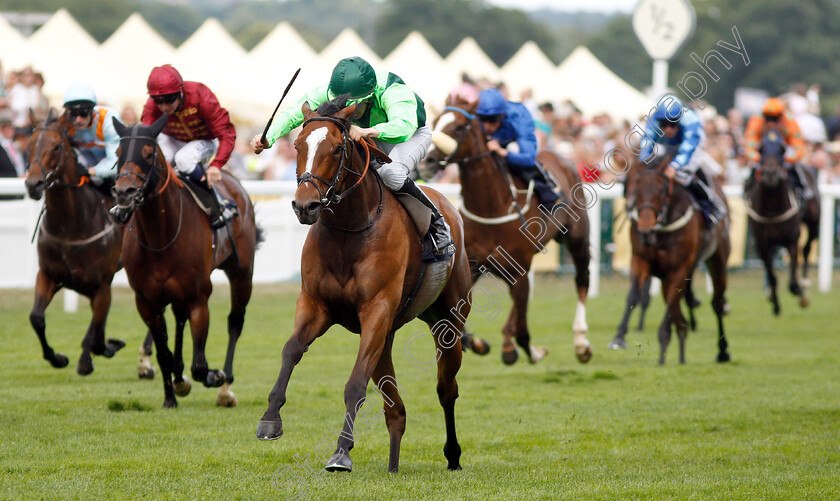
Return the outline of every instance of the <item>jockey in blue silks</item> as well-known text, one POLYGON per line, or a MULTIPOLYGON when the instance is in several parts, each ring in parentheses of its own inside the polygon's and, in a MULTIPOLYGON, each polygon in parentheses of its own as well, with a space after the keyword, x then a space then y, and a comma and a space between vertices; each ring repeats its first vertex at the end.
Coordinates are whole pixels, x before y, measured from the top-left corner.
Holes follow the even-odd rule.
POLYGON ((534 120, 524 104, 507 101, 498 89, 490 88, 479 93, 479 101, 476 112, 483 129, 490 138, 486 147, 505 160, 511 173, 521 178, 526 182, 534 181, 534 188, 541 205, 551 208, 560 196, 553 190, 554 184, 536 162, 537 146, 534 120), (517 148, 507 149, 512 143, 516 143, 517 148))
POLYGON ((644 162, 650 162, 655 153, 657 143, 677 152, 665 170, 665 175, 681 184, 695 198, 705 217, 708 226, 712 226, 723 219, 726 213, 726 206, 722 199, 711 189, 701 166, 701 151, 706 139, 703 123, 694 110, 684 108, 681 102, 673 95, 665 95, 659 101, 652 117, 658 127, 658 131, 649 121, 646 125, 645 133, 646 137, 641 145, 642 149, 639 158, 644 162))

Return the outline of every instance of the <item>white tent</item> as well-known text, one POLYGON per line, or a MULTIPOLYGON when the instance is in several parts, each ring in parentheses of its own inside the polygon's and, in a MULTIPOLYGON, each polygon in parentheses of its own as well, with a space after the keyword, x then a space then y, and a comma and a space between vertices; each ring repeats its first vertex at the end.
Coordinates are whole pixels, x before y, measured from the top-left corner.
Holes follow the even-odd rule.
POLYGON ((209 18, 176 50, 174 67, 178 70, 184 80, 201 82, 209 87, 217 97, 222 105, 234 116, 234 120, 255 120, 261 116, 259 105, 260 97, 253 83, 256 77, 254 68, 250 66, 247 54, 215 18, 209 18))
POLYGON ((473 79, 484 78, 492 82, 496 82, 501 79, 501 72, 499 68, 484 52, 472 37, 467 37, 461 41, 445 59, 445 63, 453 70, 459 74, 466 73, 473 79))
POLYGON ((173 46, 159 35, 142 17, 139 13, 133 13, 101 46, 102 51, 113 59, 118 60, 131 67, 138 79, 132 89, 134 97, 130 103, 137 108, 138 114, 146 98, 146 78, 153 67, 173 62, 175 50, 173 46))
POLYGON ((66 9, 60 9, 26 41, 31 49, 46 57, 37 61, 45 75, 44 91, 53 105, 59 106, 66 87, 75 81, 82 81, 94 86, 99 103, 119 107, 137 92, 133 90, 139 77, 137 73, 109 56, 100 49, 99 45, 73 18, 66 9))
POLYGON ((502 78, 507 87, 510 100, 519 101, 521 93, 527 89, 533 90, 536 99, 546 99, 551 98, 551 94, 542 96, 536 89, 545 88, 544 83, 551 79, 556 67, 552 62, 540 49, 534 41, 527 41, 501 69, 502 78))
POLYGON ((32 65, 37 72, 41 70, 37 67, 39 64, 40 54, 30 48, 25 38, 14 27, 9 24, 3 16, 0 16, 0 45, 0 60, 3 64, 3 71, 15 70, 19 70, 28 65, 32 65))
POLYGON ((287 21, 279 24, 256 46, 249 53, 250 64, 255 74, 255 83, 258 94, 266 104, 266 119, 297 69, 301 70, 284 102, 292 102, 315 86, 325 81, 321 76, 323 72, 323 65, 315 52, 301 37, 287 21))
POLYGON ((625 119, 633 123, 650 110, 654 103, 649 98, 616 75, 603 64, 585 47, 579 45, 558 67, 552 77, 541 81, 539 86, 535 86, 535 94, 544 99, 569 99, 586 115, 605 113, 617 119, 625 119))
POLYGON ((457 73, 444 63, 442 58, 419 32, 413 31, 384 59, 384 68, 402 78, 404 82, 422 98, 431 109, 441 109, 449 91, 459 83, 459 77, 457 73))
POLYGON ((322 64, 320 72, 322 72, 318 81, 325 82, 329 80, 332 70, 337 62, 344 58, 355 56, 361 57, 371 64, 377 70, 382 68, 382 60, 374 51, 370 49, 354 30, 346 27, 318 56, 322 64))

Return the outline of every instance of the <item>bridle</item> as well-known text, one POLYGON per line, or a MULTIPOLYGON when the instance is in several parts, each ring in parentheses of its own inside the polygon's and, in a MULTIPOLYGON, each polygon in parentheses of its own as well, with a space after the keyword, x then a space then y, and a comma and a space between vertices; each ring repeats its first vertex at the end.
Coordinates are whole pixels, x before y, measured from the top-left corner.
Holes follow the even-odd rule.
MULTIPOLYGON (((338 166, 331 181, 306 171, 296 179, 298 186, 307 183, 311 184, 318 192, 323 209, 335 213, 330 207, 339 204, 342 200, 359 186, 369 170, 371 162, 371 158, 369 146, 364 140, 359 143, 365 151, 365 168, 361 173, 354 170, 347 165, 352 164, 351 156, 355 147, 355 142, 349 136, 349 123, 345 120, 336 117, 326 116, 318 116, 310 118, 303 123, 302 128, 306 128, 309 123, 322 121, 331 123, 337 126, 342 134, 342 142, 339 147, 341 151, 338 166), (357 181, 350 187, 339 193, 337 192, 338 186, 341 182, 344 171, 358 177, 357 181), (316 180, 327 187, 323 193, 316 180)), ((377 212, 374 216, 365 226, 355 229, 346 229, 333 226, 320 219, 321 223, 330 228, 350 232, 360 232, 369 229, 380 215, 383 207, 383 195, 381 179, 377 184, 379 185, 379 203, 377 212)))
MULTIPOLYGON (((666 222, 668 218, 670 205, 673 193, 674 181, 666 176, 661 170, 647 169, 641 173, 654 173, 665 179, 666 183, 663 188, 664 194, 664 202, 661 208, 657 208, 654 204, 648 202, 640 204, 634 211, 637 220, 639 210, 645 208, 650 208, 656 215, 656 222, 651 231, 662 231, 668 226, 666 222)), ((639 186, 638 179, 635 186, 639 186)))
POLYGON ((459 107, 453 106, 446 106, 443 111, 452 111, 460 114, 467 119, 467 124, 457 138, 453 137, 457 145, 454 151, 437 162, 439 167, 443 168, 453 163, 465 164, 487 157, 493 153, 489 150, 477 155, 461 158, 457 158, 464 140, 475 130, 478 130, 481 135, 479 139, 483 140, 484 136, 483 132, 480 128, 474 129, 474 125, 477 119, 477 116, 459 107))
POLYGON ((84 169, 77 166, 80 176, 80 181, 77 183, 68 183, 60 181, 63 170, 66 165, 67 150, 66 146, 69 142, 66 133, 46 126, 33 128, 33 133, 36 131, 51 132, 60 135, 60 153, 56 168, 51 170, 46 168, 41 159, 41 150, 43 143, 44 134, 39 134, 35 147, 34 160, 30 162, 27 170, 30 170, 32 166, 37 164, 41 166, 42 175, 45 185, 45 190, 57 187, 78 188, 90 181, 87 172, 83 172, 84 169))

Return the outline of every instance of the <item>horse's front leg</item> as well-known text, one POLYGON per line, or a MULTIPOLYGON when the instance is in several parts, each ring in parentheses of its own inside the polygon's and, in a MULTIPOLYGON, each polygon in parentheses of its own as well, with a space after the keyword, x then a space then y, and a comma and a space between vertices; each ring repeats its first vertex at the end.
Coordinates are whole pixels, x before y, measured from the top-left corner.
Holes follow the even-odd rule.
POLYGON ((628 328, 629 319, 633 310, 639 303, 641 294, 650 294, 644 290, 649 287, 650 282, 649 267, 649 263, 645 260, 637 256, 633 256, 631 266, 630 287, 626 301, 625 311, 614 338, 608 344, 608 349, 626 349, 626 342, 625 338, 628 328))
POLYGON ((787 250, 790 258, 789 275, 789 289, 791 293, 797 296, 802 295, 802 289, 799 283, 798 276, 798 271, 799 262, 798 264, 799 253, 798 238, 792 241, 787 247, 787 250))
POLYGON ((189 321, 193 343, 193 355, 191 369, 191 373, 194 380, 203 382, 206 387, 219 387, 223 385, 225 381, 225 376, 222 370, 214 369, 210 369, 206 358, 205 351, 206 342, 209 328, 209 310, 207 304, 207 298, 205 297, 191 306, 189 310, 189 321))
POLYGON ((584 238, 569 239, 568 247, 573 257, 576 273, 576 285, 578 293, 578 301, 573 323, 574 343, 575 354, 579 362, 584 363, 588 362, 592 356, 591 344, 587 338, 588 330, 586 319, 586 302, 589 284, 589 272, 590 256, 588 235, 584 238))
POLYGON ((765 268, 765 275, 769 292, 769 299, 773 305, 773 312, 776 316, 780 314, 780 308, 776 290, 777 282, 773 268, 774 247, 766 244, 764 245, 758 244, 759 253, 765 268))
POLYGON ((671 333, 671 324, 675 324, 678 335, 680 356, 680 363, 685 364, 685 342, 687 334, 687 326, 685 318, 682 313, 680 305, 686 280, 689 270, 680 269, 675 272, 670 273, 663 282, 663 294, 666 304, 666 315, 659 333, 661 350, 659 364, 664 365, 667 347, 670 341, 671 333))
POLYGON ((172 352, 169 350, 167 330, 164 315, 165 310, 163 307, 157 308, 149 304, 136 294, 136 304, 141 317, 143 319, 152 335, 164 385, 164 407, 169 408, 177 407, 177 401, 175 397, 172 380, 173 360, 172 352))
MULTIPOLYGON (((383 293, 364 305, 359 314, 361 329, 360 347, 354 367, 346 384, 344 394, 346 411, 343 425, 334 454, 329 459, 325 467, 329 471, 351 471, 353 466, 348 452, 353 448, 355 440, 355 429, 354 425, 357 412, 364 404, 368 382, 379 362, 397 309, 397 303, 386 299, 383 293)), ((399 293, 389 295, 399 298, 399 293)))
POLYGON ((327 309, 323 304, 303 293, 299 297, 297 302, 293 333, 285 344, 282 353, 282 359, 280 372, 276 382, 269 395, 269 404, 266 411, 259 421, 256 434, 257 438, 263 440, 273 440, 281 437, 283 433, 282 421, 280 415, 280 408, 286 403, 286 391, 292 371, 299 362, 310 344, 325 332, 332 323, 327 309))
POLYGON ((140 358, 139 358, 137 370, 139 379, 154 379, 155 370, 151 363, 152 345, 153 340, 151 331, 148 331, 139 350, 140 358))
POLYGON ((183 397, 188 395, 191 390, 191 382, 190 378, 183 375, 184 366, 183 355, 183 335, 189 314, 186 310, 173 304, 172 309, 175 320, 175 336, 173 366, 173 384, 176 395, 183 397))
POLYGON ((125 346, 125 341, 117 339, 111 339, 105 340, 105 325, 111 302, 111 289, 110 284, 102 284, 91 299, 92 318, 86 335, 82 343, 83 351, 77 366, 77 372, 81 375, 88 375, 93 372, 94 368, 91 357, 91 353, 111 358, 114 354, 125 346))
POLYGON ((43 271, 39 270, 36 278, 35 299, 30 315, 30 322, 37 335, 42 348, 43 358, 48 361, 55 368, 63 368, 67 366, 69 361, 67 357, 61 353, 55 353, 48 343, 46 337, 45 330, 46 326, 45 319, 45 311, 56 293, 60 288, 57 283, 53 280, 43 271))

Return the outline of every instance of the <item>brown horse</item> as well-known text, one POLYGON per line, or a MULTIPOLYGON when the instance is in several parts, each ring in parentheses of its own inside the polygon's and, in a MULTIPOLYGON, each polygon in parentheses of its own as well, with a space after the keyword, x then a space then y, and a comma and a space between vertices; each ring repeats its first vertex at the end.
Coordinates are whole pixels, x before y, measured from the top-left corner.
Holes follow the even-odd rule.
POLYGON ((105 338, 105 325, 111 302, 111 284, 114 274, 120 267, 120 254, 122 239, 122 229, 112 221, 108 213, 113 201, 90 184, 87 172, 78 162, 68 136, 69 125, 63 115, 56 119, 52 110, 43 124, 36 127, 27 144, 29 163, 25 184, 30 197, 36 201, 45 196, 45 216, 39 228, 37 248, 39 261, 35 290, 35 301, 30 316, 30 321, 40 341, 44 357, 53 367, 62 368, 68 364, 67 356, 53 351, 46 339, 45 311, 57 291, 64 286, 91 299, 92 319, 82 343, 82 353, 77 365, 79 375, 88 375, 94 371, 91 353, 109 358, 125 345, 124 341, 105 338))
POLYGON ((140 316, 151 330, 164 383, 164 407, 177 407, 175 395, 186 396, 192 388, 189 379, 183 376, 182 340, 185 323, 189 320, 193 343, 192 377, 208 387, 220 387, 216 405, 233 407, 238 401, 229 388, 234 379, 232 367, 235 347, 242 330, 246 307, 251 296, 254 255, 261 233, 255 222, 253 207, 247 194, 233 175, 222 169, 222 180, 215 185, 223 194, 237 203, 240 215, 228 227, 214 231, 205 215, 166 161, 155 140, 169 116, 164 115, 152 125, 126 127, 115 121, 115 127, 121 137, 118 179, 114 191, 116 202, 114 213, 119 222, 126 223, 123 246, 124 264, 140 316), (214 268, 222 268, 231 283, 231 309, 228 319, 229 342, 223 371, 209 368, 204 354, 209 324, 208 298, 212 290, 210 275, 214 268), (175 353, 169 351, 164 310, 170 303, 176 320, 175 353))
MULTIPOLYGON (((475 114, 476 103, 447 100, 447 106, 435 122, 432 147, 425 161, 431 166, 442 166, 457 162, 460 172, 462 203, 461 213, 464 217, 465 242, 474 281, 481 276, 494 275, 506 281, 513 300, 513 306, 503 330, 502 360, 506 364, 515 364, 518 355, 513 338, 524 351, 531 363, 536 363, 547 353, 544 348, 531 345, 527 319, 527 313, 530 284, 528 275, 534 255, 551 239, 566 245, 574 261, 578 301, 573 325, 575 354, 580 362, 588 362, 592 355, 591 346, 586 336, 588 332, 585 309, 589 280, 589 224, 578 173, 553 152, 541 151, 536 158, 559 182, 566 203, 561 201, 549 211, 540 208, 530 186, 508 172, 488 149, 484 132, 475 114)), ((488 277, 494 284, 498 284, 496 277, 488 277)))
POLYGON ((778 316, 781 310, 776 292, 777 283, 773 267, 773 261, 779 247, 787 249, 790 260, 790 272, 789 289, 791 293, 800 297, 799 303, 802 308, 807 307, 810 302, 806 288, 801 287, 797 274, 801 225, 805 224, 808 230, 808 236, 803 251, 802 277, 807 284, 808 260, 813 241, 819 236, 820 207, 817 184, 812 174, 806 170, 807 181, 816 196, 804 203, 800 203, 795 194, 784 165, 785 146, 778 134, 772 131, 765 135, 759 148, 761 155, 761 165, 753 174, 756 180, 746 195, 748 202, 749 228, 755 238, 757 250, 764 264, 769 293, 769 299, 773 305, 773 313, 778 316))
POLYGON ((452 204, 432 189, 424 190, 447 220, 457 247, 455 254, 442 262, 424 263, 421 258, 421 233, 396 197, 387 189, 371 166, 365 144, 353 142, 348 135, 349 121, 357 106, 344 107, 346 95, 322 104, 315 113, 304 103, 305 123, 296 141, 298 186, 292 205, 300 223, 312 225, 302 251, 302 281, 292 334, 284 346, 280 374, 269 396, 269 405, 258 426, 256 436, 264 441, 281 437, 283 430, 279 411, 286 401, 286 391, 292 371, 309 345, 335 323, 361 335, 358 355, 345 389, 346 417, 334 454, 326 462, 327 471, 351 471, 349 452, 354 445, 353 424, 365 398, 369 378, 383 395, 386 424, 390 435, 389 472, 398 471, 401 439, 406 425, 405 407, 397 390, 392 357, 395 330, 417 316, 430 326, 437 349, 437 393, 444 412, 446 431, 444 453, 450 470, 460 469, 460 447, 456 436, 454 408, 458 393, 456 378, 461 362, 461 343, 459 334, 470 309, 470 280, 469 265, 463 242, 462 222, 452 204))
MULTIPOLYGON (((681 185, 666 177, 664 171, 673 155, 658 155, 646 168, 638 164, 632 167, 638 170, 628 195, 634 200, 635 211, 632 215, 631 238, 633 252, 631 266, 631 292, 628 298, 628 306, 632 298, 638 298, 641 288, 651 274, 662 280, 662 292, 668 308, 659 329, 660 353, 659 363, 664 364, 666 351, 671 337, 672 325, 676 326, 680 347, 680 363, 685 363, 685 342, 688 328, 680 306, 680 299, 690 283, 693 271, 704 261, 712 279, 714 291, 712 305, 718 320, 718 363, 730 360, 723 324, 727 278, 726 264, 730 252, 729 225, 728 217, 710 229, 706 229, 702 214, 694 208, 690 195, 681 185)), ((624 332, 620 331, 609 345, 625 345, 624 332)), ((716 180, 713 187, 722 198, 724 193, 716 180)))

